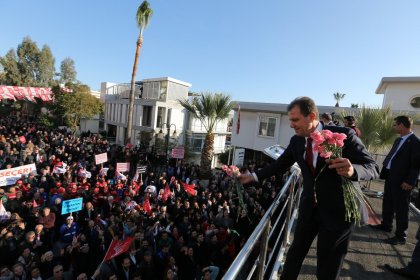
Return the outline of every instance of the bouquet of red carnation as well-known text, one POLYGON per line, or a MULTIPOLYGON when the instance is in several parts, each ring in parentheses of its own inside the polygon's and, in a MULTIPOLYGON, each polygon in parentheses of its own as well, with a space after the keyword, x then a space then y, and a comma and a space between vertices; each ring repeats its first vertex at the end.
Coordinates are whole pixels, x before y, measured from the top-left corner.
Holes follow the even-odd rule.
POLYGON ((224 165, 223 164, 222 169, 226 174, 228 176, 234 179, 235 181, 234 185, 236 189, 237 195, 239 200, 239 204, 240 204, 242 208, 244 205, 241 189, 242 189, 242 186, 236 178, 240 175, 240 171, 239 168, 234 165, 226 166, 228 165, 224 165))
MULTIPOLYGON (((360 189, 356 188, 348 178, 342 176, 342 184, 345 208, 345 221, 350 222, 354 221, 360 226, 361 214, 360 207, 366 206, 369 216, 374 212, 369 202, 360 189)), ((333 159, 342 157, 342 148, 344 145, 344 141, 347 137, 347 135, 342 133, 334 133, 329 130, 323 130, 321 131, 316 131, 311 134, 311 137, 315 143, 314 150, 318 152, 321 157, 329 159, 333 159)), ((318 177, 326 167, 326 164, 321 170, 315 179, 314 190, 315 202, 316 200, 316 185, 318 177)))

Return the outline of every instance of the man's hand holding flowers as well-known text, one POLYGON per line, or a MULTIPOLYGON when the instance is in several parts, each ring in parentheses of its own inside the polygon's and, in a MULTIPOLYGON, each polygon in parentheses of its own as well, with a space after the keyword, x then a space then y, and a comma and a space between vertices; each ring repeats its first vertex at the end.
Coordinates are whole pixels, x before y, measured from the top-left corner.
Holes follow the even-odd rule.
POLYGON ((355 171, 352 164, 351 163, 347 158, 337 158, 333 159, 330 159, 326 160, 327 165, 328 163, 328 168, 332 169, 336 169, 338 175, 345 177, 350 179, 355 177, 355 171))

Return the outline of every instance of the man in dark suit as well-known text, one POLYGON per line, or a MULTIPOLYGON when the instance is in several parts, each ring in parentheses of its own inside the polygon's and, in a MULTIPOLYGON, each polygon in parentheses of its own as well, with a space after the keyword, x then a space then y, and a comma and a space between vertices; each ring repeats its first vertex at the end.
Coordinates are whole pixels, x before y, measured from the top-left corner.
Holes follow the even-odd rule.
POLYGON ((394 120, 393 128, 401 136, 396 139, 391 150, 384 160, 380 178, 385 179, 385 183, 382 210, 382 223, 372 227, 376 229, 391 232, 392 228, 394 213, 396 214, 396 227, 395 236, 386 240, 387 243, 394 245, 405 244, 406 240, 406 231, 408 227, 409 215, 409 204, 411 191, 416 184, 417 179, 419 175, 420 163, 420 140, 412 131, 413 120, 407 116, 397 116, 394 120))
POLYGON ((291 128, 295 129, 295 135, 291 139, 289 145, 281 156, 272 164, 254 174, 240 175, 239 180, 243 183, 248 183, 254 181, 260 181, 274 174, 282 174, 297 161, 301 169, 303 178, 303 190, 300 201, 299 212, 299 218, 294 233, 294 240, 288 252, 281 279, 297 279, 303 261, 314 239, 318 235, 317 254, 317 279, 338 279, 342 265, 348 246, 354 223, 345 221, 345 210, 341 176, 356 180, 370 180, 378 177, 378 167, 360 140, 352 129, 336 126, 324 126, 318 119, 318 110, 313 100, 307 97, 302 97, 294 100, 288 107, 288 112, 291 128), (326 161, 313 150, 312 140, 309 136, 313 131, 327 129, 333 132, 345 133, 347 137, 342 152, 344 157, 326 161), (317 175, 316 194, 317 202, 314 198, 314 184, 317 175), (329 165, 320 173, 324 164, 329 165))
POLYGON ((385 267, 394 273, 397 274, 413 279, 420 279, 420 224, 416 235, 417 242, 415 248, 413 252, 411 261, 409 262, 407 266, 401 268, 397 268, 393 267, 388 264, 385 264, 385 267))

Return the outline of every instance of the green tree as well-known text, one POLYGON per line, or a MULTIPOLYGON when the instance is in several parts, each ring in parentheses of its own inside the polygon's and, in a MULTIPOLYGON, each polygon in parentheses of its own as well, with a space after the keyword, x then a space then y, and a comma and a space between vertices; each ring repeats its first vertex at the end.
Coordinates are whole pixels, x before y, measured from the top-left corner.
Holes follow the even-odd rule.
POLYGON ((18 64, 17 57, 16 53, 14 49, 10 49, 4 57, 0 57, 0 64, 2 65, 4 72, 4 74, 1 81, 2 84, 15 86, 16 85, 21 85, 21 77, 18 64))
POLYGON ((360 106, 356 103, 351 103, 351 108, 357 108, 360 106))
POLYGON ((393 128, 393 120, 395 116, 392 113, 390 107, 382 108, 370 108, 363 105, 357 112, 344 110, 340 112, 341 119, 348 115, 353 115, 356 120, 356 126, 361 130, 361 139, 368 150, 373 153, 381 151, 390 147, 395 139, 396 134, 393 128))
POLYGON ((101 113, 102 109, 102 105, 99 100, 90 94, 90 89, 88 86, 79 84, 77 85, 73 85, 73 93, 59 93, 56 88, 54 89, 55 93, 55 97, 56 101, 52 108, 55 115, 63 117, 67 126, 74 131, 75 131, 79 123, 81 118, 90 118, 97 114, 101 113))
POLYGON ((77 77, 77 73, 75 68, 75 64, 74 60, 68 57, 61 62, 60 69, 60 75, 59 73, 60 78, 60 82, 65 84, 78 82, 77 81, 76 78, 77 77))
POLYGON ((146 28, 153 13, 153 11, 150 7, 148 1, 143 1, 141 5, 138 8, 136 16, 137 25, 140 30, 139 35, 137 39, 136 50, 133 68, 131 80, 131 86, 129 100, 128 116, 128 120, 126 134, 126 140, 131 138, 133 119, 134 101, 135 83, 135 79, 137 71, 137 67, 141 49, 143 42, 143 32, 145 28, 146 28))
POLYGON ((36 43, 29 38, 30 37, 25 37, 22 42, 22 43, 18 45, 17 51, 18 61, 19 70, 21 75, 21 86, 38 86, 37 74, 38 72, 38 63, 39 59, 40 51, 36 43))
POLYGON ((218 122, 228 118, 230 112, 236 104, 231 101, 231 96, 220 93, 213 94, 211 93, 202 93, 199 97, 195 97, 189 100, 179 100, 180 104, 195 118, 199 119, 206 131, 206 135, 201 156, 200 167, 200 174, 203 179, 209 179, 211 175, 211 164, 214 152, 214 131, 215 127, 218 122))
POLYGON ((50 46, 44 45, 39 55, 38 64, 38 70, 37 68, 38 73, 37 75, 38 85, 42 87, 48 87, 53 85, 54 83, 53 78, 54 80, 55 70, 55 59, 49 47, 50 46))
POLYGON ((346 94, 337 92, 333 94, 334 99, 336 100, 336 104, 335 107, 340 107, 339 103, 343 98, 344 100, 344 98, 346 94))
POLYGON ((9 50, 5 56, 0 58, 0 63, 4 71, 4 73, 1 78, 0 82, 7 85, 38 87, 46 87, 54 85, 55 60, 50 48, 45 44, 40 52, 36 43, 29 38, 31 37, 25 37, 22 42, 18 46, 16 51, 13 49, 9 50))
POLYGON ((219 154, 218 158, 220 163, 227 165, 230 163, 228 163, 229 159, 229 154, 231 151, 230 149, 226 149, 224 152, 219 154))

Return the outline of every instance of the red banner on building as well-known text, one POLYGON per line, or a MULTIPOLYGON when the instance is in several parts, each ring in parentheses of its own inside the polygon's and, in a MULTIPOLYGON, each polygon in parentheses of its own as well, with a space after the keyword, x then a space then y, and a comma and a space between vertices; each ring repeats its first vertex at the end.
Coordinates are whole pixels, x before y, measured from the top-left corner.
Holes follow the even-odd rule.
POLYGON ((16 101, 17 100, 27 100, 35 103, 35 98, 38 98, 44 101, 52 101, 54 95, 51 88, 41 87, 24 87, 12 86, 0 85, 0 99, 8 99, 16 101))
POLYGON ((239 134, 240 130, 240 104, 238 107, 238 111, 237 126, 236 133, 239 134))

